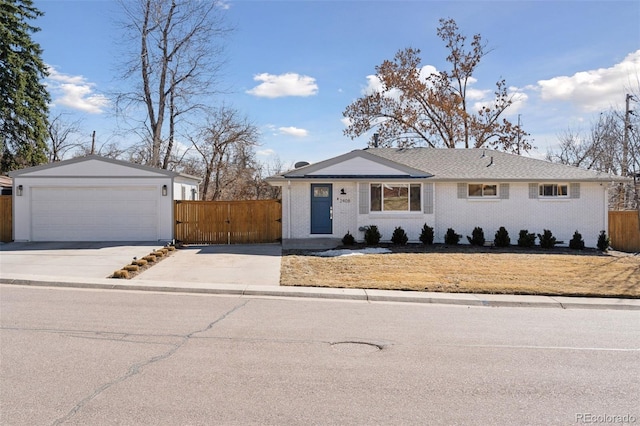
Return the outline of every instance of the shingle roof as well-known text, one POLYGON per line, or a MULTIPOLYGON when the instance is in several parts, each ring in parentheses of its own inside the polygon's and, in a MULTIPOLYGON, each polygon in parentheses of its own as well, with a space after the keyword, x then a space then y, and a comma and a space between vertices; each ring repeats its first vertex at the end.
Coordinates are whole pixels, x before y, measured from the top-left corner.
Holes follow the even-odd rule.
POLYGON ((448 149, 426 148, 367 148, 366 152, 434 175, 433 180, 499 180, 522 181, 605 181, 620 180, 620 177, 604 173, 517 155, 486 149, 448 149))

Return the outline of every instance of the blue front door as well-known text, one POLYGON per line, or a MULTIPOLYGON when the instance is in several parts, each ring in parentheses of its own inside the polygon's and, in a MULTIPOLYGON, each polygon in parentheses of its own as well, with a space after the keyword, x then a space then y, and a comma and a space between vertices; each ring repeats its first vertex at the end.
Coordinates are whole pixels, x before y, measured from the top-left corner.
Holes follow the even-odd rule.
POLYGON ((311 184, 311 234, 332 234, 332 218, 333 214, 332 209, 332 184, 311 184))

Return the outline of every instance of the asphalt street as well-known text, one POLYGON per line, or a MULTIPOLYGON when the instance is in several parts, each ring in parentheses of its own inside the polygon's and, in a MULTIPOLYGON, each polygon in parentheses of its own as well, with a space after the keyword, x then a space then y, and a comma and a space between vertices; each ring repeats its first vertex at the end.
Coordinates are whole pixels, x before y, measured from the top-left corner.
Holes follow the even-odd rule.
POLYGON ((0 285, 0 423, 8 425, 105 424, 175 425, 320 424, 582 424, 589 419, 633 419, 640 424, 640 316, 637 311, 487 307, 208 295, 0 285))

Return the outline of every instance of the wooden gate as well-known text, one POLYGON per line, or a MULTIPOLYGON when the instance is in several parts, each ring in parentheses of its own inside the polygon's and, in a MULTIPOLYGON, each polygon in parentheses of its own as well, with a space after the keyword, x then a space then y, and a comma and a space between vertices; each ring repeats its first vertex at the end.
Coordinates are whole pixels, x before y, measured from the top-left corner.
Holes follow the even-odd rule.
POLYGON ((0 242, 8 242, 12 241, 12 195, 2 195, 0 198, 0 242))
POLYGON ((281 241, 281 200, 252 200, 250 201, 176 201, 174 209, 175 219, 175 240, 187 244, 228 244, 271 243, 281 241))
POLYGON ((636 209, 632 211, 609 211, 608 215, 609 219, 609 234, 611 247, 619 251, 632 252, 640 252, 640 222, 639 213, 636 209))

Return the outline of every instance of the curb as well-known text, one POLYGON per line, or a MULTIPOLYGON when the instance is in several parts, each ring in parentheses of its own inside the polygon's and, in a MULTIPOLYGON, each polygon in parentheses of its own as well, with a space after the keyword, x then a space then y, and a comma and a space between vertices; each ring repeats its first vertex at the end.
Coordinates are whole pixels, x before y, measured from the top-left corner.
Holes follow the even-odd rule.
POLYGON ((567 297, 563 296, 509 295, 493 294, 443 293, 343 288, 338 289, 317 287, 289 286, 267 286, 222 284, 206 283, 208 284, 186 285, 181 283, 137 281, 141 284, 120 284, 125 280, 103 279, 86 280, 82 282, 70 280, 41 280, 22 278, 0 278, 0 284, 22 286, 48 287, 140 291, 195 294, 229 295, 244 297, 276 297, 307 298, 372 302, 392 302, 486 307, 522 307, 579 309, 640 310, 640 299, 567 297))

